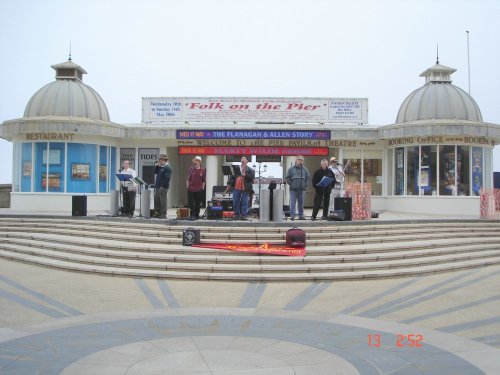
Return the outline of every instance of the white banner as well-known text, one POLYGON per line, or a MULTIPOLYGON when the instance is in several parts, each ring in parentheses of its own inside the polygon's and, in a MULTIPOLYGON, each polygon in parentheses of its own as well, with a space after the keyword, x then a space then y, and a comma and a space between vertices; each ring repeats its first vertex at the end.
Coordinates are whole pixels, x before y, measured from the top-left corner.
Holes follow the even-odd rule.
POLYGON ((152 98, 143 98, 142 121, 146 123, 169 122, 261 122, 274 123, 278 122, 293 123, 345 123, 364 124, 368 123, 368 100, 364 98, 231 98, 224 97, 216 98, 182 98, 162 97, 152 98))

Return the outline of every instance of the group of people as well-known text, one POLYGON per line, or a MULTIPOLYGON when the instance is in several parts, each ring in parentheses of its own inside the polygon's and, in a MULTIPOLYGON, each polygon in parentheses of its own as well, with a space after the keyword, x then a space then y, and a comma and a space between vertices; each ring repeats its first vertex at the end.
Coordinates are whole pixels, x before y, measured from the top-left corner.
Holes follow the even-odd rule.
MULTIPOLYGON (((159 218, 167 218, 167 194, 169 187, 172 170, 168 162, 168 157, 164 154, 160 154, 158 160, 155 164, 155 170, 154 172, 156 176, 154 185, 155 189, 154 200, 154 212, 153 216, 159 218)), ((121 186, 123 198, 123 204, 122 213, 124 216, 133 217, 135 210, 135 202, 137 190, 137 186, 132 180, 122 181, 121 186)), ((130 161, 124 159, 120 173, 132 176, 132 178, 137 177, 136 171, 130 167, 130 161)))
MULTIPOLYGON (((334 197, 341 197, 341 191, 345 176, 345 172, 342 166, 338 163, 336 158, 332 156, 329 161, 323 158, 320 163, 321 167, 314 172, 312 179, 312 185, 315 190, 313 210, 311 220, 316 220, 321 206, 323 203, 323 210, 322 219, 327 219, 329 215, 334 209, 334 197)), ((288 169, 286 177, 286 181, 289 186, 290 198, 290 219, 294 221, 297 212, 299 220, 305 220, 304 211, 304 200, 307 187, 311 180, 310 174, 307 168, 303 165, 304 161, 304 157, 300 155, 296 157, 295 164, 288 169)))
MULTIPOLYGON (((311 220, 316 220, 319 210, 323 204, 322 219, 327 219, 330 212, 334 211, 334 197, 340 197, 345 174, 343 167, 338 163, 336 158, 332 156, 329 162, 326 158, 321 160, 321 167, 315 171, 312 177, 312 185, 315 190, 313 210, 311 220)), ((253 191, 253 181, 255 177, 255 172, 248 164, 247 156, 241 156, 240 173, 230 177, 228 181, 228 190, 232 190, 234 218, 246 221, 249 211, 250 201, 249 199, 253 191)), ((298 154, 294 164, 287 170, 286 182, 289 186, 290 200, 290 218, 293 222, 298 212, 298 220, 305 220, 304 209, 305 192, 311 180, 311 176, 308 170, 304 165, 304 157, 298 154)), ((202 159, 199 155, 192 160, 193 164, 187 171, 186 186, 190 211, 190 219, 195 220, 200 219, 200 209, 203 199, 203 193, 206 183, 206 169, 202 168, 202 159)), ((166 218, 167 212, 167 197, 172 171, 165 154, 160 154, 158 160, 155 164, 155 176, 154 212, 153 217, 160 218, 166 218)), ((123 214, 132 217, 135 210, 135 198, 138 187, 131 181, 123 181, 122 185, 123 197, 123 214)), ((130 161, 125 159, 121 172, 136 177, 136 173, 130 166, 130 161)))
MULTIPOLYGON (((160 154, 155 164, 155 181, 154 208, 153 217, 167 219, 167 195, 170 184, 172 169, 165 154, 160 154)), ((202 158, 197 155, 193 160, 193 165, 189 170, 187 176, 186 185, 190 210, 190 217, 193 219, 199 219, 200 206, 203 199, 203 190, 205 189, 206 177, 206 170, 201 168, 202 158)), ((123 215, 130 217, 134 216, 137 187, 133 181, 129 180, 122 182, 123 202, 123 207, 122 211, 123 215)), ((137 172, 130 167, 130 160, 124 160, 120 173, 131 175, 133 177, 137 176, 137 172)))

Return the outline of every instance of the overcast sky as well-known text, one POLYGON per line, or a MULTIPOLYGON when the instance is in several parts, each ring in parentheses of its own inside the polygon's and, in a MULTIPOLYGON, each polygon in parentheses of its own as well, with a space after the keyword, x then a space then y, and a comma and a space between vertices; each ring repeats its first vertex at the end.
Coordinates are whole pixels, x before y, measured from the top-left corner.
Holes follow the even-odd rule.
MULTIPOLYGON (((112 121, 119 123, 136 123, 141 121, 141 97, 164 96, 349 97, 368 98, 370 124, 379 125, 394 123, 399 107, 407 95, 425 83, 419 74, 435 63, 438 43, 440 64, 458 69, 452 76, 454 84, 468 91, 467 30, 469 35, 471 93, 481 109, 484 121, 500 124, 500 0, 357 0, 250 0, 184 0, 180 1, 160 0, 0 0, 0 122, 21 117, 29 98, 42 86, 54 80, 54 70, 49 66, 67 60, 71 40, 73 61, 88 71, 83 80, 99 93, 107 105, 112 121)), ((12 144, 0 139, 1 183, 11 183, 12 144)), ((500 149, 495 152, 494 171, 500 171, 500 149)))

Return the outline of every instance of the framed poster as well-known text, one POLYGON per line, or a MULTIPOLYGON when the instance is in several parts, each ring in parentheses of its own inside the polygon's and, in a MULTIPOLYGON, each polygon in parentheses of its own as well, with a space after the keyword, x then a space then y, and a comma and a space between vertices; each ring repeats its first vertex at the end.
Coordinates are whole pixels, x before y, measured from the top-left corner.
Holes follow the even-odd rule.
POLYGON ((47 179, 47 175, 45 171, 42 174, 42 189, 46 189, 48 183, 49 190, 59 190, 61 186, 61 174, 59 173, 49 173, 47 179))
POLYGON ((49 165, 60 165, 61 163, 61 150, 59 149, 51 149, 48 154, 47 156, 47 151, 48 150, 44 149, 42 155, 43 166, 44 165, 46 165, 48 159, 49 165))
POLYGON ((107 179, 107 166, 105 165, 100 165, 99 168, 99 180, 102 181, 106 181, 107 179))
POLYGON ((32 172, 32 165, 31 161, 23 161, 23 167, 22 174, 23 172, 23 177, 30 177, 32 172))
POLYGON ((427 167, 423 167, 421 168, 420 177, 420 187, 428 187, 429 185, 429 168, 427 167))
POLYGON ((90 164, 88 163, 72 163, 71 168, 71 176, 72 180, 80 180, 85 181, 90 180, 90 164))

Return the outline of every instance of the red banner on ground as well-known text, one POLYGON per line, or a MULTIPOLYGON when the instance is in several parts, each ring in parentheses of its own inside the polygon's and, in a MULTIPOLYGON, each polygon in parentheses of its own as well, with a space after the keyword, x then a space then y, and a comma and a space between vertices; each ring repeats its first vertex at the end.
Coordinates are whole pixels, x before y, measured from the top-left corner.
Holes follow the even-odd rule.
POLYGON ((233 251, 238 252, 254 253, 263 254, 279 255, 288 256, 302 256, 302 257, 306 255, 306 248, 294 248, 285 246, 264 244, 260 245, 244 244, 228 244, 206 243, 201 244, 196 244, 191 246, 196 247, 200 247, 218 249, 233 251))

